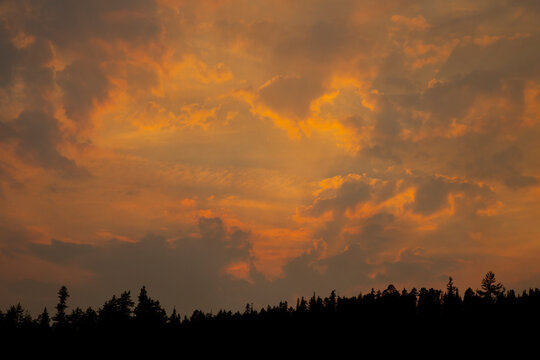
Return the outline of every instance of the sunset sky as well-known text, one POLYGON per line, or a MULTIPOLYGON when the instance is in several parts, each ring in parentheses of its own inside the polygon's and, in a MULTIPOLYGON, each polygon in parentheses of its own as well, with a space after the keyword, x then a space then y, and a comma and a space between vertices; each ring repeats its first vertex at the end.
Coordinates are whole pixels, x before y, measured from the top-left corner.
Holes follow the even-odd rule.
POLYGON ((479 288, 482 276, 491 269, 507 288, 540 287, 540 1, 531 0, 428 0, 424 1, 218 0, 139 0, 45 1, 0 0, 0 309, 18 302, 35 313, 47 306, 52 313, 60 285, 68 286, 70 306, 98 307, 113 295, 129 289, 135 299, 142 285, 170 311, 174 305, 183 316, 194 310, 240 309, 248 302, 260 306, 336 290, 347 297, 389 285, 443 288, 451 275, 462 294, 467 287, 479 288))

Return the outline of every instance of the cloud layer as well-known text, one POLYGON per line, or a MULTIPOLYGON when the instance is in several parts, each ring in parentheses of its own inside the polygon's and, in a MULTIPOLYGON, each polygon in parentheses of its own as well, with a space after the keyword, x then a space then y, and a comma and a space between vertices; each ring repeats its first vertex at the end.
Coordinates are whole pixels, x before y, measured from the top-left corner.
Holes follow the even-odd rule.
POLYGON ((0 2, 0 256, 1 307, 20 301, 36 312, 44 304, 54 304, 57 287, 67 284, 77 304, 99 306, 110 294, 146 285, 163 303, 187 313, 196 308, 242 307, 245 302, 267 303, 335 289, 348 294, 388 285, 442 287, 450 274, 460 287, 475 286, 487 270, 494 270, 507 286, 539 286, 540 148, 540 91, 539 6, 529 1, 414 1, 405 3, 397 1, 218 1, 4 1, 0 2))

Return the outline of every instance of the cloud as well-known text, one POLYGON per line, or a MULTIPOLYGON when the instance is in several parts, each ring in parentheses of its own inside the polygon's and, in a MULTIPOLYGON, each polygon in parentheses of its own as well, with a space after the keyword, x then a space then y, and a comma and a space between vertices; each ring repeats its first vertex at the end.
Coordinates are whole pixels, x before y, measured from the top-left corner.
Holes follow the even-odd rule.
POLYGON ((301 119, 305 117, 309 114, 311 100, 312 101, 322 93, 321 85, 311 79, 286 76, 278 76, 259 89, 259 97, 261 101, 275 111, 284 115, 301 119))
POLYGON ((14 79, 15 69, 16 69, 21 57, 20 53, 16 47, 12 43, 8 32, 2 27, 0 27, 0 51, 3 55, 0 60, 0 69, 2 69, 0 72, 0 87, 5 88, 9 87, 12 83, 14 79))
POLYGON ((113 239, 108 242, 97 245, 71 243, 54 239, 48 244, 29 244, 26 251, 33 256, 64 267, 68 272, 70 268, 81 268, 92 273, 91 283, 76 283, 68 284, 74 294, 86 303, 96 307, 113 293, 129 288, 134 292, 146 284, 154 293, 165 299, 165 304, 187 312, 200 307, 208 311, 225 305, 239 307, 246 301, 245 294, 236 295, 228 292, 229 287, 238 287, 237 282, 248 284, 245 279, 237 279, 226 272, 227 266, 237 261, 251 262, 249 234, 236 228, 227 229, 220 218, 199 218, 196 233, 169 241, 158 235, 148 235, 136 243, 113 239), (176 299, 177 303, 171 304, 170 299, 176 299))
POLYGON ((327 211, 334 211, 340 214, 343 214, 345 210, 354 208, 354 206, 371 198, 371 192, 372 188, 368 182, 362 180, 364 179, 349 176, 343 181, 337 189, 335 188, 324 189, 320 194, 319 198, 315 200, 313 206, 309 208, 308 213, 314 216, 320 216, 327 211))
POLYGON ((86 176, 88 173, 83 169, 77 166, 74 161, 67 158, 58 151, 57 147, 62 141, 62 134, 59 128, 59 124, 55 118, 43 112, 25 111, 20 114, 11 124, 13 136, 17 140, 16 152, 22 159, 38 166, 48 169, 53 169, 66 176, 75 177, 86 176))
POLYGON ((71 264, 75 263, 85 256, 91 256, 96 250, 93 246, 86 244, 78 244, 60 241, 58 240, 52 239, 50 244, 30 244, 30 251, 36 256, 55 263, 64 265, 65 264, 71 264))
POLYGON ((80 46, 87 46, 85 42, 95 37, 106 39, 115 39, 131 41, 149 40, 159 31, 155 16, 156 7, 155 2, 142 0, 128 1, 123 0, 112 2, 101 0, 94 1, 90 3, 75 3, 68 0, 56 0, 33 4, 30 16, 24 18, 23 24, 28 32, 49 38, 62 47, 71 47, 78 50, 80 46))
POLYGON ((15 249, 23 248, 32 240, 33 236, 32 232, 27 229, 22 225, 20 224, 8 214, 3 211, 2 215, 2 219, 0 222, 0 229, 2 233, 2 237, 0 239, 0 251, 9 254, 15 249))
POLYGON ((467 210, 472 212, 486 208, 494 202, 495 193, 489 187, 457 179, 451 179, 440 177, 430 177, 420 182, 415 194, 415 199, 412 205, 412 209, 417 213, 424 215, 429 215, 434 213, 451 205, 450 202, 456 200, 451 196, 464 196, 467 210))
POLYGON ((521 150, 515 145, 510 145, 510 146, 500 151, 493 153, 488 159, 477 159, 474 164, 469 165, 472 172, 480 177, 485 178, 494 177, 502 180, 505 185, 513 189, 537 185, 539 182, 538 178, 533 176, 529 176, 521 174, 522 170, 522 160, 523 156, 521 150))
POLYGON ((367 1, 259 1, 248 6, 240 2, 104 1, 80 2, 57 0, 36 2, 2 1, 0 7, 0 207, 2 235, 1 288, 28 298, 33 286, 39 291, 67 282, 73 289, 73 303, 96 305, 127 287, 135 291, 144 284, 163 302, 187 310, 195 307, 218 308, 249 301, 265 304, 287 297, 340 288, 353 292, 395 281, 436 285, 450 272, 472 279, 480 267, 495 264, 518 279, 535 266, 539 188, 540 82, 536 2, 458 2, 451 3, 381 1, 367 6, 367 1))
POLYGON ((15 136, 15 132, 13 128, 9 125, 5 123, 0 123, 0 141, 6 141, 13 138, 15 136))
MULTIPOLYGON (((422 239, 446 238, 448 234, 456 232, 452 228, 457 222, 464 228, 474 232, 476 227, 475 222, 479 222, 498 206, 496 194, 489 186, 457 178, 451 178, 440 176, 428 176, 400 175, 400 180, 377 178, 351 174, 343 178, 337 177, 321 183, 321 188, 312 204, 299 210, 298 221, 312 228, 313 236, 320 240, 321 257, 333 257, 353 246, 358 246, 365 260, 375 261, 386 252, 398 250, 422 239)), ((466 231, 458 236, 466 243, 469 238, 466 231)), ((446 246, 444 241, 434 241, 442 246, 446 246)))
POLYGON ((57 82, 62 90, 66 115, 70 118, 82 124, 89 122, 88 116, 90 115, 94 107, 95 102, 102 102, 108 98, 109 82, 105 73, 100 67, 97 61, 79 60, 70 64, 63 70, 57 73, 57 82))
POLYGON ((73 155, 90 144, 95 113, 98 106, 102 106, 110 99, 111 93, 129 74, 131 86, 140 74, 132 69, 141 67, 140 58, 128 60, 132 56, 153 46, 153 50, 145 52, 146 68, 155 74, 155 67, 147 64, 159 62, 164 50, 160 43, 160 27, 155 16, 157 9, 153 1, 114 2, 98 1, 87 4, 59 0, 48 2, 40 2, 29 5, 14 1, 3 2, 0 31, 0 48, 5 50, 0 78, 0 84, 4 89, 2 128, 6 128, 0 140, 15 139, 17 143, 16 153, 25 162, 47 169, 53 169, 63 176, 80 177, 87 173, 72 160, 58 152, 60 147, 74 147, 73 155), (123 71, 129 65, 131 71, 123 71), (115 86, 110 82, 115 79, 115 86))

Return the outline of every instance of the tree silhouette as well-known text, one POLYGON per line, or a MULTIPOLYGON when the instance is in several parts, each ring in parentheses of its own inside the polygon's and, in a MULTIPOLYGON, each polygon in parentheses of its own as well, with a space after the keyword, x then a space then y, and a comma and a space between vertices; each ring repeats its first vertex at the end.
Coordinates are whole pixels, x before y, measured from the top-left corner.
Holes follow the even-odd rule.
POLYGON ((173 311, 167 322, 168 325, 170 329, 174 330, 178 330, 181 326, 181 318, 179 314, 177 313, 176 308, 173 308, 173 311))
POLYGON ((65 310, 67 309, 67 299, 69 296, 68 290, 67 290, 66 286, 62 286, 58 292, 58 296, 59 300, 58 304, 56 306, 56 310, 57 310, 56 314, 53 318, 56 327, 65 327, 67 323, 67 319, 65 310))
POLYGON ((5 318, 6 323, 8 328, 15 329, 19 329, 23 327, 28 323, 31 322, 31 317, 24 309, 20 303, 15 306, 11 306, 6 313, 5 318))
POLYGON ((471 339, 477 337, 478 327, 466 324, 481 324, 487 336, 512 336, 540 321, 540 289, 524 290, 521 295, 511 290, 507 292, 490 270, 483 279, 479 290, 467 289, 462 299, 450 276, 445 291, 424 288, 398 291, 394 285, 390 285, 383 291, 372 289, 370 293, 349 297, 338 296, 334 290, 326 297, 316 296, 297 299, 295 309, 285 301, 256 310, 249 302, 243 310, 234 312, 221 309, 216 314, 195 310, 189 320, 185 315, 182 321, 175 308, 169 318, 159 301, 149 297, 146 287, 141 288, 136 308, 128 290, 119 296, 113 295, 97 312, 90 308, 85 311, 78 307, 67 313, 67 301, 69 294, 65 285, 58 292, 58 302, 52 330, 47 308, 34 320, 20 304, 7 308, 5 312, 0 311, 0 339, 19 339, 26 342, 40 341, 53 344, 103 344, 103 346, 123 346, 135 342, 136 346, 147 344, 152 345, 169 341, 190 345, 199 343, 221 345, 244 339, 246 346, 256 346, 278 333, 287 338, 297 338, 298 342, 312 341, 333 343, 347 338, 354 339, 375 340, 374 334, 387 335, 380 338, 408 340, 420 335, 427 343, 438 337, 442 339, 451 336, 461 340, 471 339))
POLYGON ((490 302, 494 301, 496 299, 504 293, 505 289, 503 285, 499 281, 499 283, 496 282, 495 275, 492 271, 488 271, 485 276, 482 280, 481 285, 482 290, 477 290, 478 295, 484 299, 490 302))
POLYGON ((332 290, 330 296, 324 299, 324 306, 327 312, 328 312, 332 313, 336 311, 337 304, 337 300, 336 291, 334 290, 332 290))
POLYGON ((429 290, 425 288, 421 288, 419 292, 418 299, 418 311, 421 316, 428 318, 435 318, 439 315, 440 311, 440 307, 441 291, 430 288, 429 290))
POLYGON ((159 301, 151 299, 148 295, 145 286, 143 286, 140 291, 138 298, 138 303, 134 310, 135 318, 138 324, 146 328, 152 328, 157 327, 166 323, 167 322, 167 318, 165 310, 160 305, 159 301))
POLYGON ((42 313, 39 315, 37 320, 39 328, 43 330, 49 329, 50 327, 50 318, 46 307, 45 307, 42 313))
POLYGON ((445 294, 449 297, 453 297, 457 296, 458 290, 456 286, 454 285, 452 277, 450 276, 446 287, 447 289, 447 293, 445 294))
POLYGON ((131 320, 132 308, 135 303, 131 300, 130 291, 124 291, 119 297, 113 296, 111 299, 105 302, 99 312, 99 320, 102 326, 108 328, 127 327, 131 320))
POLYGON ((450 277, 446 287, 447 289, 446 293, 443 296, 443 308, 446 315, 453 315, 458 312, 462 302, 460 297, 458 288, 454 284, 452 277, 450 277))
POLYGON ((81 327, 82 331, 90 332, 95 330, 97 326, 98 320, 98 316, 97 312, 90 307, 88 307, 82 317, 81 322, 81 327))

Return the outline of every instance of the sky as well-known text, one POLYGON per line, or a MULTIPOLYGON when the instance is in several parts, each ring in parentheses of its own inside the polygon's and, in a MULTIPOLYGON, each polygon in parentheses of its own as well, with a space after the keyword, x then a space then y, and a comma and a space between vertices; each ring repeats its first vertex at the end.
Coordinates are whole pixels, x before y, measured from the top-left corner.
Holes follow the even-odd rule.
POLYGON ((129 290, 135 299, 142 285, 170 311, 175 307, 183 315, 200 310, 241 309, 247 303, 262 306, 316 293, 325 296, 334 288, 341 297, 388 286, 444 288, 451 275, 462 294, 468 286, 477 289, 484 274, 491 270, 507 288, 522 289, 540 286, 540 2, 532 0, 415 0, 411 1, 231 0, 93 0, 0 0, 0 308, 19 302, 34 313, 54 306, 60 285, 68 286, 71 307, 99 307, 114 294, 129 290))

